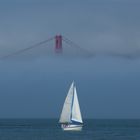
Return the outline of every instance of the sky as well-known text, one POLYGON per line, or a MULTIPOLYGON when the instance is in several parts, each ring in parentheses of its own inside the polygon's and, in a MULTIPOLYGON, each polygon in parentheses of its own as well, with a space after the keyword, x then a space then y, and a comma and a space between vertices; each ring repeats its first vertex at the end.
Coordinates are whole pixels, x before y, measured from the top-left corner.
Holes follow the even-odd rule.
POLYGON ((67 44, 63 44, 63 54, 58 55, 54 53, 54 42, 34 49, 19 55, 12 56, 5 59, 0 59, 0 118, 59 118, 65 98, 71 83, 74 80, 76 84, 82 114, 83 118, 140 118, 139 105, 140 107, 140 89, 139 85, 140 81, 140 43, 139 39, 140 31, 140 8, 139 10, 140 2, 137 0, 89 0, 85 1, 77 0, 68 1, 64 0, 53 0, 0 0, 0 58, 7 55, 59 34, 68 38, 83 48, 94 54, 93 57, 85 57, 81 51, 77 53, 75 49, 68 48, 67 44))

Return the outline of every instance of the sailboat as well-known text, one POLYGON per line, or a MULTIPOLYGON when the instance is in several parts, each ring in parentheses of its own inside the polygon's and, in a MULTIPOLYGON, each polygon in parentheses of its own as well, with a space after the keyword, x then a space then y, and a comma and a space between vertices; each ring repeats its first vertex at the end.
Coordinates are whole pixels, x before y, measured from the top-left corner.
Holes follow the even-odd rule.
POLYGON ((63 106, 62 113, 61 112, 59 123, 61 123, 61 128, 64 130, 82 130, 83 123, 80 109, 77 93, 76 88, 74 81, 73 81, 70 87, 67 95, 63 106))

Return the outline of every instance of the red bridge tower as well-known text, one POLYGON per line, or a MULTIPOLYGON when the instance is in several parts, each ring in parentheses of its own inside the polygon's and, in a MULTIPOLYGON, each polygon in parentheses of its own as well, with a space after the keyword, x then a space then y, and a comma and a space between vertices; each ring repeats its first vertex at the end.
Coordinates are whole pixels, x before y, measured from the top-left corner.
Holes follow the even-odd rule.
POLYGON ((55 51, 59 53, 60 52, 62 52, 62 36, 60 35, 56 35, 55 38, 55 51))

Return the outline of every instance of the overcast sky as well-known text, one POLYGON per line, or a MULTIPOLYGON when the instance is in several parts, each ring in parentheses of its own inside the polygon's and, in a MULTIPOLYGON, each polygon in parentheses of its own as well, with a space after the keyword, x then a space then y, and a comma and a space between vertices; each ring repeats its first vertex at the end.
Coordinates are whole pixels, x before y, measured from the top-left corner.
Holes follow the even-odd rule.
MULTIPOLYGON (((139 105, 140 107, 140 89, 139 85, 140 81, 140 42, 139 38, 140 34, 140 2, 137 0, 88 0, 84 1, 78 0, 73 0, 69 1, 63 0, 58 1, 54 0, 11 0, 0 0, 0 57, 1 57, 25 48, 36 43, 49 38, 58 34, 65 36, 76 43, 81 47, 88 50, 94 54, 94 56, 89 58, 85 57, 81 52, 76 53, 76 58, 74 52, 67 48, 66 44, 63 44, 63 55, 54 55, 54 52, 49 51, 49 56, 46 48, 37 48, 16 56, 10 57, 4 60, 0 60, 0 118, 14 117, 19 118, 19 117, 42 118, 50 118, 52 117, 59 118, 65 97, 72 81, 75 80, 77 86, 77 90, 83 118, 140 118, 139 105), (70 52, 67 57, 68 50, 70 52)), ((53 42, 47 45, 54 51, 54 44, 53 42)))

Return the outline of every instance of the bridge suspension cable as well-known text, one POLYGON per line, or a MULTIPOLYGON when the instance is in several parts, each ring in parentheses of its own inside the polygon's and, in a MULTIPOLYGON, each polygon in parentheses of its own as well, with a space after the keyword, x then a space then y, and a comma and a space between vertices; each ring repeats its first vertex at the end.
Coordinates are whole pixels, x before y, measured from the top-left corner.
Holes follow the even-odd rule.
POLYGON ((88 50, 81 47, 77 44, 69 39, 63 36, 63 41, 71 47, 73 47, 78 49, 85 53, 85 54, 89 56, 93 56, 94 54, 88 50))
POLYGON ((37 43, 28 47, 25 48, 12 53, 4 56, 0 58, 1 60, 4 59, 5 59, 12 56, 17 55, 32 49, 40 46, 49 42, 55 38, 53 37, 52 37, 48 39, 37 43))

